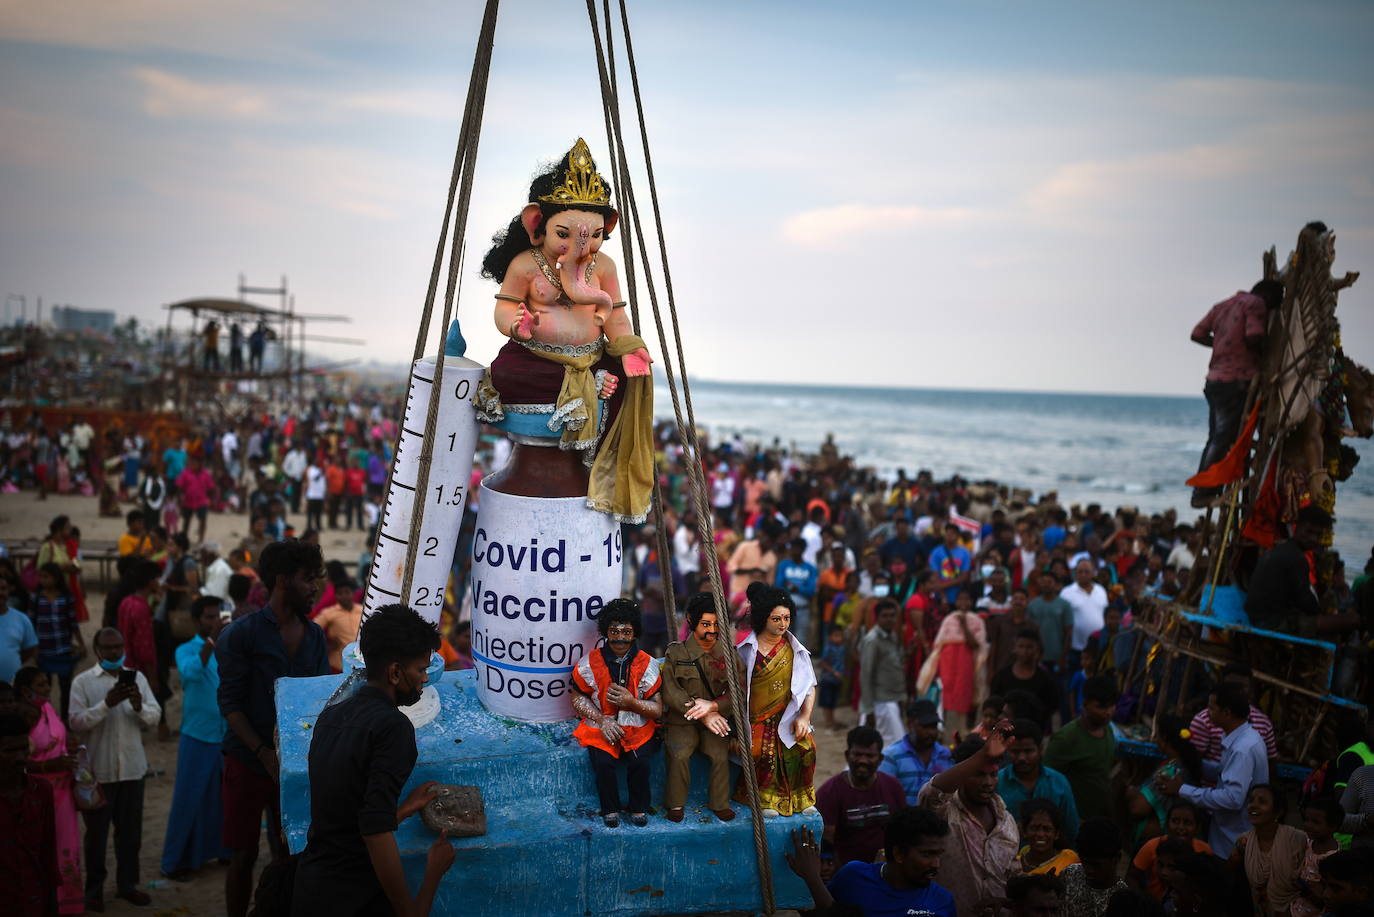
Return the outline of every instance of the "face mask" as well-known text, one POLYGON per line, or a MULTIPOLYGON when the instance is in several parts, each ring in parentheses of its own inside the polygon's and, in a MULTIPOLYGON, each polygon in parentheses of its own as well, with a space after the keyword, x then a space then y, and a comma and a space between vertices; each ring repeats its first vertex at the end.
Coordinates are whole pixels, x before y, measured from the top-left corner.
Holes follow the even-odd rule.
POLYGON ((99 660, 99 664, 102 669, 108 672, 117 672, 122 669, 125 661, 125 655, 122 654, 117 660, 108 660, 103 658, 99 660))
POLYGON ((983 565, 980 569, 982 579, 987 579, 996 568, 991 565, 983 565))
POLYGON ((874 596, 880 598, 889 596, 890 590, 890 586, 885 584, 879 584, 874 586, 873 592, 874 596))

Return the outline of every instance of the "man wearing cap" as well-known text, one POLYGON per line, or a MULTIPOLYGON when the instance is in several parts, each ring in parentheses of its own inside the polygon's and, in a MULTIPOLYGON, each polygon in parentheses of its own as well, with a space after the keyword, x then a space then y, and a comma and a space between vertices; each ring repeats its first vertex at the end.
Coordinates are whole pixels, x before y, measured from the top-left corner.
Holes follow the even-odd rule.
POLYGON ((885 748, 879 770, 897 778, 905 791, 908 805, 915 805, 919 792, 929 780, 954 764, 950 750, 938 742, 941 722, 935 703, 929 700, 917 699, 907 705, 908 732, 901 739, 885 748))

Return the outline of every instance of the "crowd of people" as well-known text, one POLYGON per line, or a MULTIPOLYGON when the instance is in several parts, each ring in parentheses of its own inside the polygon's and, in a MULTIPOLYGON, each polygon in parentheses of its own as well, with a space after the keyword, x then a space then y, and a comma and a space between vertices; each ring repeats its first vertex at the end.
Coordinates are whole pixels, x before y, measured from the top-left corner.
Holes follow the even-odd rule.
MULTIPOLYGON (((1144 637, 1134 621, 1144 596, 1178 596, 1202 551, 1195 525, 1173 514, 1070 507, 927 472, 886 481, 848 461, 830 441, 812 458, 726 439, 706 456, 712 532, 708 551, 687 498, 683 447, 671 429, 660 429, 664 513, 648 525, 628 529, 624 593, 639 606, 639 646, 658 657, 690 634, 667 614, 709 584, 708 563, 716 562, 739 637, 766 650, 794 640, 797 659, 814 661, 818 729, 845 735, 847 769, 806 794, 798 785, 777 798, 797 812, 815 805, 825 824, 820 841, 799 834, 790 859, 824 913, 1057 914, 1355 914, 1368 901, 1374 869, 1374 735, 1358 731, 1289 817, 1290 792, 1274 780, 1277 742, 1244 665, 1214 672, 1190 722, 1159 718, 1160 765, 1141 775, 1118 765, 1117 725, 1150 705, 1121 678, 1144 637), (792 615, 774 634, 747 601, 751 585, 784 597, 792 615)), ((276 677, 341 672, 343 648, 360 637, 361 591, 370 557, 323 559, 320 532, 375 527, 399 405, 357 398, 313 403, 296 415, 250 417, 158 448, 135 437, 117 443, 121 477, 105 482, 125 516, 116 586, 89 610, 81 581, 79 532, 59 516, 31 566, 0 559, 0 733, 0 813, 36 869, 12 891, 36 913, 98 911, 105 905, 107 843, 114 833, 116 896, 147 904, 139 883, 146 731, 171 740, 165 709, 175 690, 181 693, 176 785, 163 836, 162 872, 178 877, 225 858, 227 913, 247 914, 264 818, 273 862, 282 861, 271 684, 276 677), (250 534, 233 546, 205 539, 210 512, 243 512, 250 534), (102 616, 88 647, 78 624, 102 616), (42 831, 32 815, 52 811, 42 831)), ((460 549, 437 643, 450 668, 472 667, 465 559, 460 549)), ((51 473, 31 430, 5 437, 7 480, 41 489, 51 473)), ((73 429, 51 438, 55 462, 101 472, 100 437, 73 429)), ((1368 622, 1369 572, 1341 594, 1325 596, 1313 611, 1368 622)), ((798 744, 796 776, 816 767, 814 745, 798 744)), ((723 771, 713 776, 713 800, 729 790, 723 771)), ((681 785, 665 809, 680 811, 681 785)))
MULTIPOLYGON (((1278 748, 1272 723, 1254 704, 1254 676, 1242 662, 1216 668, 1196 692, 1191 721, 1158 714, 1160 761, 1145 770, 1120 764, 1116 746, 1121 727, 1155 706, 1124 673, 1153 643, 1135 624, 1143 599, 1179 597, 1202 553, 1197 524, 1169 512, 1146 515, 1129 508, 1064 507, 1050 494, 1036 503, 993 485, 936 479, 929 472, 885 482, 841 457, 831 442, 808 461, 736 439, 715 445, 707 457, 714 550, 704 551, 693 509, 684 498, 683 450, 670 432, 662 434, 665 513, 638 533, 628 581, 642 607, 644 647, 653 653, 690 630, 670 634, 663 570, 670 571, 676 608, 708 581, 707 564, 715 560, 743 644, 763 633, 746 595, 758 583, 786 593, 795 640, 815 656, 821 727, 846 728, 846 768, 815 792, 825 828, 819 845, 799 835, 791 862, 829 913, 1070 914, 1367 914, 1374 853, 1365 783, 1374 773, 1367 723, 1345 722, 1340 755, 1305 786, 1291 824, 1284 823, 1290 790, 1278 785, 1278 748)), ((1329 515, 1309 509, 1275 551, 1258 559, 1255 580, 1277 579, 1308 596, 1283 612, 1307 618, 1300 627, 1324 633, 1374 630, 1374 560, 1353 583, 1319 597, 1304 583, 1288 584, 1286 551, 1311 551, 1331 524, 1329 515)))

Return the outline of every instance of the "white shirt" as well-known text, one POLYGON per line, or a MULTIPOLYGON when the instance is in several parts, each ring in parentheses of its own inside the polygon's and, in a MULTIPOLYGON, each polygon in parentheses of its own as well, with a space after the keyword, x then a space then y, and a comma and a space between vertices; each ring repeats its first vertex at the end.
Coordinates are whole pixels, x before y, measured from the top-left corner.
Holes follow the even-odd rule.
POLYGON ((231 430, 225 432, 221 440, 221 450, 223 459, 226 465, 231 464, 237 453, 239 446, 238 436, 231 430))
POLYGON ((679 570, 683 574, 700 572, 700 544, 695 531, 685 524, 679 523, 674 535, 674 559, 679 570))
POLYGON ((1173 566, 1180 572, 1191 570, 1195 562, 1195 557, 1186 542, 1182 542, 1171 550, 1165 564, 1173 566))
POLYGON ((300 449, 291 449, 284 458, 282 464, 282 470, 284 475, 293 480, 299 481, 303 475, 308 464, 305 452, 300 449))
POLYGON ((1268 783, 1269 766, 1265 743, 1247 721, 1222 739, 1222 756, 1220 764, 1204 762, 1203 774, 1216 780, 1217 786, 1211 789, 1184 784, 1180 789, 1179 796, 1211 811, 1214 816, 1207 841, 1216 855, 1228 857, 1238 838, 1251 828, 1244 804, 1251 787, 1258 783, 1268 783))
POLYGON ((75 426, 72 430, 72 436, 73 442, 77 449, 84 451, 89 447, 94 435, 94 430, 89 424, 83 421, 75 426))
POLYGON ((807 522, 803 527, 799 536, 805 541, 806 546, 803 552, 803 561, 818 567, 818 555, 822 542, 821 532, 822 526, 814 522, 807 522))
POLYGON ((714 479, 711 485, 713 506, 724 509, 729 508, 733 505, 735 490, 735 481, 727 472, 714 479))
POLYGON ((1093 583, 1090 592, 1086 592, 1075 582, 1065 586, 1060 595, 1073 609, 1073 625, 1071 641, 1071 650, 1080 651, 1085 647, 1090 635, 1104 627, 1104 613, 1108 603, 1108 597, 1105 589, 1099 583, 1093 583))
POLYGON ((106 694, 117 685, 117 676, 96 665, 77 675, 73 681, 69 717, 72 728, 85 734, 93 771, 99 783, 107 783, 140 780, 147 776, 148 764, 142 741, 142 730, 159 722, 161 711, 143 674, 136 673, 136 683, 141 694, 142 708, 137 712, 126 699, 111 709, 105 702, 106 694))
POLYGON ((315 464, 311 464, 306 471, 305 493, 307 500, 324 500, 327 493, 327 482, 323 470, 315 464))
POLYGON ((224 558, 218 557, 206 568, 204 582, 201 593, 224 600, 228 600, 228 583, 233 573, 232 569, 224 558))

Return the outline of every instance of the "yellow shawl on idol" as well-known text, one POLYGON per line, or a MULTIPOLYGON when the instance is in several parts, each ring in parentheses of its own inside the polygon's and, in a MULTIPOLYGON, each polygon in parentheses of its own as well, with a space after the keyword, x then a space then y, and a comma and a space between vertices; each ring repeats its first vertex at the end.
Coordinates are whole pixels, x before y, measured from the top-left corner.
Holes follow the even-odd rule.
MULTIPOLYGON (((651 501, 654 477, 653 406, 652 375, 627 377, 620 410, 612 426, 598 446, 598 424, 594 421, 593 407, 599 402, 596 378, 591 369, 601 358, 599 351, 577 356, 539 350, 533 350, 540 356, 564 366, 563 383, 555 404, 554 421, 562 424, 560 448, 567 450, 596 450, 590 469, 587 504, 592 509, 612 515, 617 521, 638 524, 646 520, 651 501)), ((616 358, 647 347, 638 335, 623 335, 606 342, 606 352, 616 358)))

